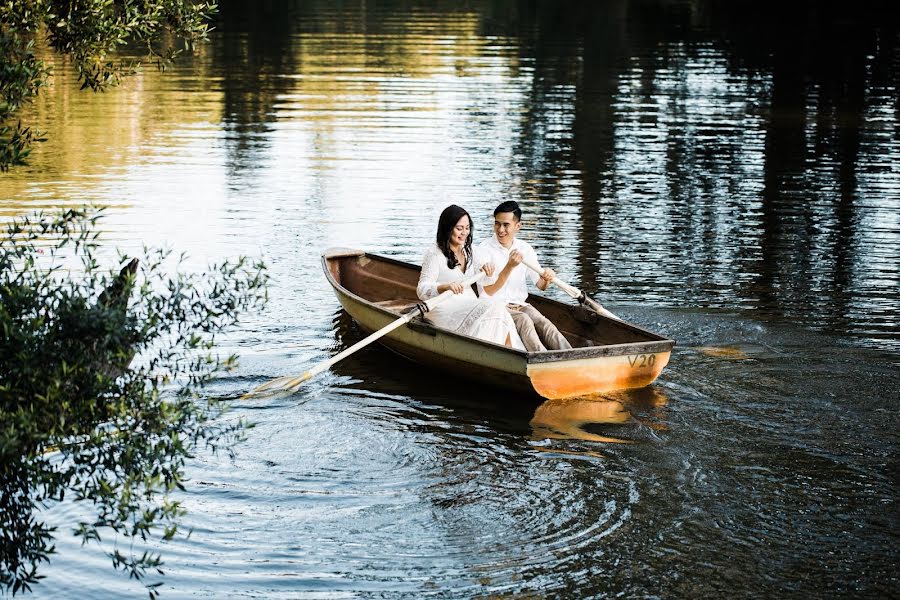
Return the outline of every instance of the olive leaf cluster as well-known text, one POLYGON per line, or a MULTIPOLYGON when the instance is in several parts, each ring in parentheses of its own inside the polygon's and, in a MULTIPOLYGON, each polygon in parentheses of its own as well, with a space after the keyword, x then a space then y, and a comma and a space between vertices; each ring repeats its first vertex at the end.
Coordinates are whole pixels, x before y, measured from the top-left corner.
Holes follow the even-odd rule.
POLYGON ((49 71, 34 52, 35 41, 47 42, 56 51, 71 56, 83 88, 101 91, 119 83, 122 77, 134 73, 140 65, 137 61, 117 59, 117 52, 126 46, 140 45, 159 68, 163 68, 182 51, 191 49, 195 43, 207 37, 210 19, 218 9, 214 2, 191 0, 0 0, 0 170, 23 163, 33 142, 42 140, 41 134, 17 121, 16 117, 24 103, 32 99, 47 82, 49 71))
MULTIPOLYGON (((240 314, 261 308, 267 300, 265 265, 243 258, 212 265, 202 275, 182 272, 182 259, 166 251, 145 249, 140 259, 119 256, 125 266, 117 273, 98 265, 100 210, 84 209, 21 218, 9 224, 0 242, 0 586, 15 593, 28 590, 40 580, 39 567, 53 555, 55 530, 43 520, 41 511, 64 500, 83 502, 92 518, 71 525, 85 544, 108 536, 129 542, 129 547, 107 550, 114 566, 139 579, 162 566, 160 554, 134 552, 133 541, 174 537, 183 510, 171 492, 183 488, 185 462, 197 451, 230 450, 243 434, 245 423, 223 418, 224 401, 203 395, 204 386, 235 362, 235 356, 220 357, 214 350, 217 334, 236 324, 240 314)), ((157 583, 147 586, 153 598, 157 583)))

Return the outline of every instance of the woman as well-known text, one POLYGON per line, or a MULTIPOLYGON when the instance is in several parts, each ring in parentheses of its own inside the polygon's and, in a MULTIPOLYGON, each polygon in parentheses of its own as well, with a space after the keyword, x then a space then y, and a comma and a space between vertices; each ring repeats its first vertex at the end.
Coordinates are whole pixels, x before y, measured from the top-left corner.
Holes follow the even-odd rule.
POLYGON ((471 286, 463 285, 462 281, 483 269, 490 277, 495 269, 490 263, 481 265, 474 254, 472 246, 473 235, 471 218, 465 209, 452 204, 444 210, 439 219, 435 244, 426 250, 422 263, 422 269, 416 293, 421 300, 427 300, 449 290, 453 291, 454 296, 437 305, 427 315, 429 320, 438 326, 462 334, 509 346, 521 350, 525 349, 517 332, 514 323, 505 306, 488 298, 478 299, 471 286))

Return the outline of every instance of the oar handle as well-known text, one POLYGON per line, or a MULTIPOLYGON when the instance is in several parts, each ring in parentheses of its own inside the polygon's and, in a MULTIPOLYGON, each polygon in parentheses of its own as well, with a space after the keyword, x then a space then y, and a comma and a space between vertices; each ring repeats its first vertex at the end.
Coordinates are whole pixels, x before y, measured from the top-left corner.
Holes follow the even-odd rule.
MULTIPOLYGON (((587 304, 596 312, 603 315, 617 320, 621 320, 620 318, 600 305, 600 304, 588 297, 581 291, 574 287, 564 282, 557 277, 553 277, 550 282, 555 284, 567 294, 571 297, 587 304)), ((543 276, 543 270, 539 268, 537 264, 527 259, 523 259, 522 264, 536 273, 543 276)))

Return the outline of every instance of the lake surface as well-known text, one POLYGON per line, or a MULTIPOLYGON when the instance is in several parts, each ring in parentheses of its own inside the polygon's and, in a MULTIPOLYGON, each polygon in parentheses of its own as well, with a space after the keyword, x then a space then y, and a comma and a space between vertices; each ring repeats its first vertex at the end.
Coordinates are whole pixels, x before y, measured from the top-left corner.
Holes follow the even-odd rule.
MULTIPOLYGON (((270 377, 301 372, 362 337, 324 282, 318 256, 328 246, 351 246, 418 263, 445 205, 460 203, 473 214, 476 238, 490 234, 491 212, 502 199, 518 199, 525 211, 522 234, 557 273, 627 319, 679 341, 656 385, 599 399, 544 403, 416 369, 376 346, 357 353, 288 398, 236 402, 225 418, 255 422, 234 458, 201 455, 189 465, 185 504, 191 536, 155 546, 166 560, 161 597, 351 598, 496 597, 883 597, 900 595, 897 487, 898 401, 900 397, 900 50, 896 25, 880 13, 775 4, 621 0, 575 7, 549 2, 224 3, 211 41, 164 73, 149 69, 102 96, 80 91, 69 62, 49 56, 56 76, 30 113, 32 123, 49 134, 28 165, 0 176, 0 218, 88 202, 108 207, 103 240, 133 253, 145 244, 187 251, 194 267, 240 253, 265 257, 273 276, 268 309, 245 319, 223 344, 243 357, 239 370, 216 383, 210 393, 235 398, 270 377)), ((85 509, 68 503, 48 512, 62 528, 55 556, 33 598, 140 597, 143 586, 114 571, 99 547, 80 547, 64 528, 85 509)))

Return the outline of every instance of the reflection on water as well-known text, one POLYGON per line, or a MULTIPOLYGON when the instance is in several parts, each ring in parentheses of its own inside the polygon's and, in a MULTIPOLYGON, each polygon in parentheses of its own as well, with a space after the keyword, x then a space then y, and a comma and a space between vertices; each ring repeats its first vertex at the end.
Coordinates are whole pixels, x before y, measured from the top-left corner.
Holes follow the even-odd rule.
MULTIPOLYGON (((476 387, 463 378, 425 372, 374 346, 359 352, 287 398, 235 405, 234 414, 257 422, 236 459, 198 456, 184 500, 193 536, 164 544, 168 567, 162 596, 350 597, 537 596, 719 597, 724 589, 738 595, 887 597, 896 593, 896 472, 900 273, 900 160, 897 25, 871 4, 617 0, 579 3, 483 1, 345 3, 277 0, 260 3, 224 2, 210 43, 163 74, 150 69, 106 95, 78 91, 69 62, 51 56, 56 78, 31 111, 34 126, 49 133, 28 166, 0 176, 0 220, 34 209, 94 202, 111 208, 103 241, 126 249, 165 244, 189 253, 195 267, 238 253, 265 256, 272 276, 271 305, 221 341, 242 356, 242 369, 216 383, 215 394, 236 398, 266 378, 303 371, 362 337, 340 309, 322 275, 318 253, 330 246, 352 246, 418 263, 443 206, 458 202, 473 214, 476 238, 489 234, 493 206, 507 198, 519 199, 526 211, 522 234, 561 276, 628 319, 679 340, 671 362, 654 388, 596 399, 549 403, 476 387)), ((110 571, 106 558, 64 536, 38 597, 134 596, 141 590, 110 571)), ((66 504, 55 513, 63 527, 76 508, 66 504)))
POLYGON ((667 397, 661 389, 650 386, 639 390, 630 390, 601 396, 553 400, 544 401, 535 411, 530 423, 533 439, 570 439, 610 443, 629 443, 635 439, 637 427, 644 426, 656 430, 665 430, 664 420, 657 409, 666 405, 667 397), (655 413, 653 424, 633 416, 634 411, 646 412, 651 410, 655 413), (625 425, 637 426, 625 429, 625 425))
POLYGON ((897 138, 896 39, 876 12, 813 18, 801 11, 769 21, 740 3, 729 9, 693 2, 616 2, 559 9, 547 3, 450 4, 440 10, 391 4, 334 7, 329 3, 272 2, 261 7, 225 2, 211 43, 164 74, 149 69, 114 92, 98 96, 79 90, 69 64, 53 57, 54 84, 32 110, 35 127, 49 132, 49 141, 36 149, 31 164, 0 179, 0 215, 8 217, 24 210, 92 201, 118 208, 110 237, 123 244, 162 239, 187 249, 220 255, 238 238, 245 250, 293 248, 299 241, 312 251, 336 242, 418 260, 436 214, 451 201, 470 208, 479 236, 489 232, 490 211, 502 198, 517 197, 526 209, 525 235, 564 277, 607 302, 737 309, 845 334, 877 347, 897 347, 900 250, 900 142, 897 138), (200 214, 205 227, 192 227, 200 214))
POLYGON ((749 358, 748 354, 743 348, 733 345, 726 346, 705 346, 697 348, 698 351, 711 356, 719 357, 734 360, 744 360, 749 358))

